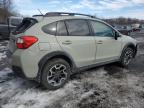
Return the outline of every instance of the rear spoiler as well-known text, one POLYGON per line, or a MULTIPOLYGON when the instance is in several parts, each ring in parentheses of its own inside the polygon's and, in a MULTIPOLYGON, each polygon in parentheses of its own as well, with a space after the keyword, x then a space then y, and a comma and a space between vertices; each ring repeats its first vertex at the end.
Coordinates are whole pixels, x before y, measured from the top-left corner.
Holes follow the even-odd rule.
POLYGON ((18 26, 17 27, 13 33, 15 35, 19 33, 25 32, 24 31, 32 26, 36 23, 38 23, 38 20, 34 18, 30 17, 27 17, 23 19, 21 24, 18 26), (18 29, 20 28, 24 25, 22 24, 25 24, 26 21, 30 21, 31 22, 30 25, 29 25, 25 28, 22 30, 18 29))
POLYGON ((34 18, 30 17, 25 17, 22 22, 25 20, 34 20, 37 24, 38 22, 38 20, 34 18))

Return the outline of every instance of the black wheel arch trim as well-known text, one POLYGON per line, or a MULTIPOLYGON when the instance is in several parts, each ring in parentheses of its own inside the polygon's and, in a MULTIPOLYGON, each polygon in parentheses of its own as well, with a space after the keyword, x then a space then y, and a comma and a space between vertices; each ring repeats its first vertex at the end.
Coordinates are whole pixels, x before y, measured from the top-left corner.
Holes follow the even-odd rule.
POLYGON ((130 47, 134 49, 134 58, 136 56, 137 52, 137 43, 136 45, 132 43, 127 43, 124 47, 121 53, 121 55, 120 59, 121 59, 122 55, 124 52, 126 48, 130 47))
POLYGON ((72 73, 74 73, 77 69, 76 65, 73 59, 68 53, 61 51, 56 51, 54 52, 46 54, 43 58, 42 57, 38 64, 39 70, 38 71, 37 78, 36 78, 38 82, 41 82, 41 78, 42 70, 44 66, 50 59, 57 58, 62 58, 68 62, 68 64, 69 62, 72 70, 72 73))

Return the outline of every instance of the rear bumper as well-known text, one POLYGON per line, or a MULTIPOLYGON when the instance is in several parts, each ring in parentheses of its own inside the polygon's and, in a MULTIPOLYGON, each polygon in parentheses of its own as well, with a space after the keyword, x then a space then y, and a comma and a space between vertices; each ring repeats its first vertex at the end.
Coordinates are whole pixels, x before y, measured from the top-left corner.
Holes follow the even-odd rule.
POLYGON ((19 49, 15 50, 15 51, 12 55, 12 59, 11 63, 12 65, 13 71, 19 75, 20 76, 22 76, 28 79, 32 79, 33 80, 37 79, 39 67, 38 68, 38 63, 43 53, 41 55, 41 51, 40 53, 39 50, 37 46, 37 44, 36 44, 32 46, 28 49, 23 49, 25 50, 19 49))
POLYGON ((38 77, 31 78, 27 77, 21 67, 16 66, 12 66, 12 69, 15 75, 19 77, 24 78, 29 80, 33 80, 39 82, 39 81, 38 77))
POLYGON ((30 51, 23 50, 19 50, 19 49, 15 51, 12 56, 12 63, 11 61, 12 65, 12 68, 14 72, 20 74, 21 77, 21 73, 23 77, 24 76, 29 79, 35 79, 37 77, 38 69, 38 64, 36 60, 38 60, 35 58, 38 58, 34 55, 35 54, 30 52, 30 51))

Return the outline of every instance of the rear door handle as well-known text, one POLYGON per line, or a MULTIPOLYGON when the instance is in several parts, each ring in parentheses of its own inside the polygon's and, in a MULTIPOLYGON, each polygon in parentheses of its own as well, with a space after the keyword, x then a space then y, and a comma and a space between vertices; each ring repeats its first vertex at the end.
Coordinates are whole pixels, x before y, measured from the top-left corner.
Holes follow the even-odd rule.
POLYGON ((68 45, 73 43, 69 40, 62 42, 62 44, 68 45))
POLYGON ((100 40, 96 43, 99 44, 103 44, 103 42, 104 41, 100 40))

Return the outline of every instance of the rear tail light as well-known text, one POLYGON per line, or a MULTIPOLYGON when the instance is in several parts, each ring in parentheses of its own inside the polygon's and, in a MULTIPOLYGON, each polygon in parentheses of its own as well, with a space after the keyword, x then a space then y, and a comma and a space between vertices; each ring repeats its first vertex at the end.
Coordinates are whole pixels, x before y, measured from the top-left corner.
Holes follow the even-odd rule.
POLYGON ((39 39, 34 36, 24 36, 17 38, 16 44, 17 46, 17 48, 22 49, 27 49, 28 48, 38 41, 38 40, 39 39))

